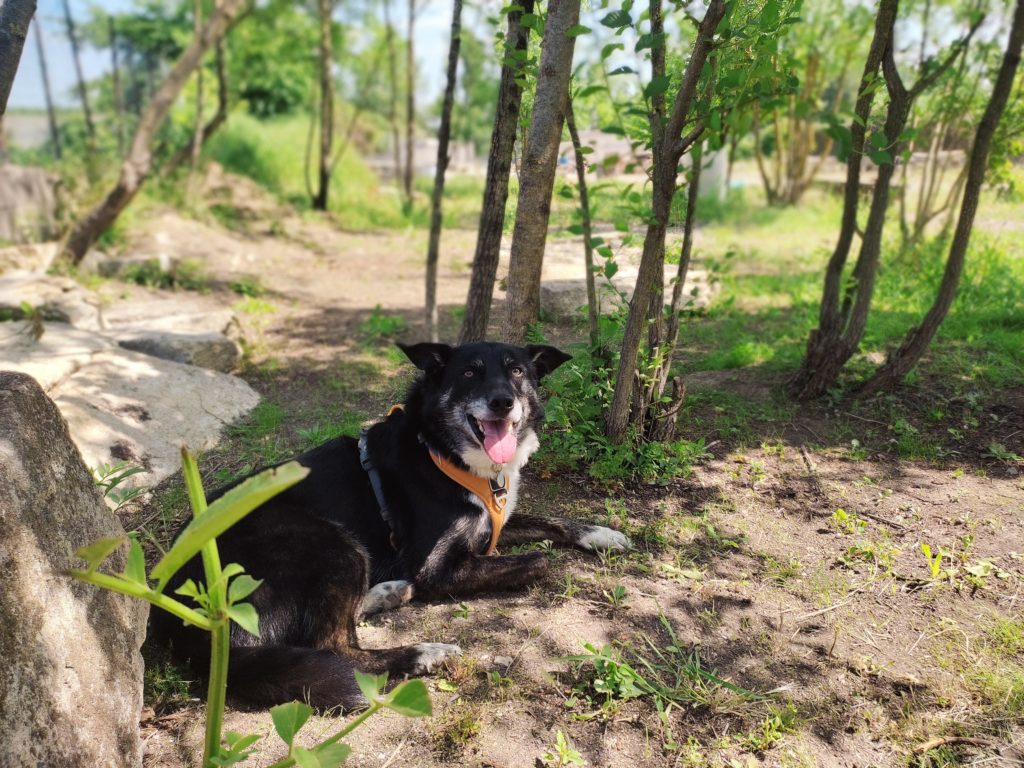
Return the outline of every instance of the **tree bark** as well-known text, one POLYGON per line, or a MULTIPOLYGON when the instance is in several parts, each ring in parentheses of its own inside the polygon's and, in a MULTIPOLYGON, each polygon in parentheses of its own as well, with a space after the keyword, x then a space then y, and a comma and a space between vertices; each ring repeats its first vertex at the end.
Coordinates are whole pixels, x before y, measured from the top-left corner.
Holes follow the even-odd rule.
POLYGON ((76 27, 70 9, 69 0, 62 0, 67 32, 72 51, 72 57, 76 73, 78 88, 86 129, 88 148, 87 168, 90 179, 94 180, 96 176, 96 143, 95 128, 88 94, 88 90, 81 63, 79 46, 76 27))
POLYGON ((383 9, 385 28, 385 42, 388 54, 389 77, 390 93, 389 91, 388 119, 392 137, 392 142, 394 169, 394 179, 396 186, 400 185, 403 175, 401 157, 401 145, 399 132, 397 112, 398 108, 398 90, 397 57, 394 42, 394 29, 390 19, 390 0, 383 0, 383 9))
POLYGON ((522 61, 515 57, 525 55, 528 47, 530 29, 520 24, 521 14, 533 12, 534 0, 524 0, 520 4, 522 10, 508 11, 508 22, 498 99, 493 126, 484 193, 470 286, 467 298, 466 311, 459 339, 460 343, 484 340, 487 333, 504 224, 509 182, 523 90, 517 81, 521 73, 522 61))
POLYGON ((323 211, 327 209, 331 170, 331 159, 333 135, 333 86, 331 73, 332 53, 331 31, 333 6, 332 0, 319 0, 318 4, 321 26, 319 59, 320 93, 320 140, 318 189, 312 200, 312 209, 323 211))
POLYGON ((431 205, 430 228, 426 268, 426 320, 428 335, 431 342, 438 342, 437 300, 436 291, 440 239, 442 224, 442 200, 446 171, 449 160, 448 152, 451 129, 451 122, 461 41, 461 26, 462 0, 454 0, 450 43, 447 70, 447 77, 438 136, 438 149, 431 205))
POLYGON ((583 231, 585 276, 588 305, 588 326, 591 349, 597 349, 600 343, 598 321, 598 305, 595 278, 592 239, 592 225, 586 175, 586 162, 582 151, 582 147, 575 120, 571 93, 567 95, 565 117, 574 151, 579 191, 581 223, 583 231))
POLYGON ((33 22, 40 67, 44 97, 46 105, 49 129, 54 155, 57 159, 61 159, 62 153, 59 129, 51 90, 44 44, 40 21, 37 17, 33 22))
POLYGON ((30 24, 36 9, 36 0, 0 0, 0 118, 4 115, 12 86, 18 67, 30 24))
POLYGON ((568 30, 579 22, 580 0, 549 0, 548 10, 530 127, 522 162, 521 184, 511 247, 504 337, 511 343, 522 343, 528 325, 536 320, 539 312, 539 288, 552 194, 576 37, 567 36, 568 30))
POLYGON ((118 147, 118 157, 123 157, 125 149, 125 125, 124 106, 117 43, 116 23, 113 16, 108 16, 108 35, 111 54, 111 64, 112 86, 115 110, 116 132, 118 147))
POLYGON ((127 156, 122 164, 118 181, 103 200, 78 221, 69 234, 63 246, 63 257, 77 265, 96 240, 114 221, 135 196, 150 173, 153 165, 152 143, 156 132, 193 71, 200 63, 205 53, 221 39, 252 0, 222 0, 215 7, 201 34, 191 41, 159 87, 140 118, 127 156))
POLYGON ((408 0, 408 35, 406 53, 406 132, 405 161, 403 179, 403 187, 407 212, 411 212, 413 200, 414 154, 415 87, 415 58, 414 39, 416 11, 416 0, 408 0))
POLYGON ((967 178, 959 215, 942 280, 935 301, 919 326, 911 329, 900 346, 864 385, 859 391, 859 395, 869 395, 897 384, 920 360, 947 314, 954 299, 963 271, 966 254, 980 197, 993 136, 1006 107, 1020 63, 1024 36, 1024 0, 1018 0, 1003 60, 989 100, 978 127, 968 164, 967 178))
POLYGON ((663 279, 664 247, 667 223, 676 186, 677 166, 682 155, 701 135, 704 126, 700 123, 684 137, 682 131, 695 99, 701 73, 711 51, 714 35, 726 12, 726 0, 712 0, 698 29, 696 38, 657 153, 653 158, 652 179, 653 183, 652 200, 653 215, 648 224, 637 280, 625 329, 613 399, 606 418, 605 431, 610 441, 621 442, 626 436, 636 377, 636 368, 640 345, 651 301, 663 279))

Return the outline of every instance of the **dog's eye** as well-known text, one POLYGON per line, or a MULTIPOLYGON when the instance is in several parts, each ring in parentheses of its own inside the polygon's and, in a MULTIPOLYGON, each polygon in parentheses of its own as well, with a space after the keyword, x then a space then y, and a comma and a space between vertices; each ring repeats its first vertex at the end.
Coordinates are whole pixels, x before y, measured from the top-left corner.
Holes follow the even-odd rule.
POLYGON ((470 369, 468 369, 463 372, 464 377, 468 378, 472 378, 475 374, 474 370, 470 369))
POLYGON ((511 370, 512 375, 519 377, 524 375, 525 371, 523 367, 519 366, 514 366, 511 370))

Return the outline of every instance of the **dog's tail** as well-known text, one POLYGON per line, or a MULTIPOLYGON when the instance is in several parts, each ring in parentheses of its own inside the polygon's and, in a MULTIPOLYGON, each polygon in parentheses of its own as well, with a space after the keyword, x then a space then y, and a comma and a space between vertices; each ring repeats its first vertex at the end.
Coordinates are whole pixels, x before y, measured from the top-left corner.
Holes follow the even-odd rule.
POLYGON ((350 660, 330 650, 284 646, 232 648, 228 674, 228 693, 258 707, 267 707, 295 700, 304 701, 319 710, 340 707, 345 710, 360 709, 368 705, 354 678, 354 666, 350 660))

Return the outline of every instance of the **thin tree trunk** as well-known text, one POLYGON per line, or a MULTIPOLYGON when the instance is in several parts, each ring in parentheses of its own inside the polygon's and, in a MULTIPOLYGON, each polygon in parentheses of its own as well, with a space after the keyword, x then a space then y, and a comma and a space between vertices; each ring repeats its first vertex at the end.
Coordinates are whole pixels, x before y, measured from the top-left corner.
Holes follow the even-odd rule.
POLYGON ((36 0, 0 0, 0 118, 5 114, 8 100, 28 32, 28 28, 36 9, 36 0))
POLYGON ((52 95, 44 44, 40 21, 37 17, 33 23, 37 47, 44 97, 46 105, 51 142, 53 146, 54 155, 58 160, 62 157, 60 134, 52 95))
POLYGON ((76 28, 70 9, 69 0, 62 0, 67 32, 72 51, 72 56, 76 74, 79 94, 81 102, 86 130, 88 149, 88 156, 86 166, 90 179, 94 180, 96 176, 96 138, 94 125, 87 87, 81 63, 80 52, 76 28))
POLYGON ((319 59, 320 67, 320 141, 318 190, 312 201, 313 210, 327 211, 331 171, 331 160, 333 136, 333 87, 331 71, 332 57, 332 20, 333 4, 332 0, 318 0, 321 26, 319 59))
MULTIPOLYGON (((187 198, 193 199, 202 143, 203 123, 203 88, 204 82, 202 60, 196 70, 196 91, 195 110, 191 156, 188 176, 186 182, 187 198)), ((202 28, 202 0, 194 0, 193 8, 194 20, 194 36, 198 37, 202 28)))
POLYGON ((653 183, 652 200, 653 214, 648 224, 637 280, 625 329, 613 400, 606 418, 605 431, 610 441, 620 442, 625 438, 629 422, 629 411, 633 398, 639 349, 651 301, 656 292, 656 284, 663 282, 664 245, 669 213, 676 186, 677 165, 682 155, 703 133, 703 120, 684 137, 682 131, 697 95, 700 74, 712 48, 713 37, 726 12, 726 0, 712 0, 698 29, 691 54, 664 131, 659 154, 653 158, 652 179, 653 183))
POLYGON ((216 46, 215 64, 218 83, 218 105, 217 110, 210 120, 204 127, 199 138, 199 148, 195 147, 196 138, 194 135, 189 143, 178 150, 163 167, 163 173, 172 173, 177 169, 196 152, 201 150, 216 132, 226 121, 230 107, 223 40, 219 40, 216 46))
POLYGON ((893 386, 917 365, 946 316, 953 301, 963 272, 966 254, 980 197, 993 136, 1006 107, 1020 62, 1024 36, 1024 0, 1018 0, 1003 60, 988 103, 979 124, 968 164, 968 172, 960 212, 943 276, 935 301, 920 325, 910 330, 901 345, 863 386, 858 394, 868 395, 893 386))
POLYGON ((579 22, 580 0, 549 0, 548 10, 530 127, 522 162, 521 184, 511 247, 504 337, 511 343, 520 343, 524 339, 528 325, 536 320, 539 312, 539 288, 552 194, 576 37, 567 36, 568 30, 579 22))
POLYGON ((414 39, 416 11, 416 0, 408 0, 408 34, 406 54, 406 132, 405 163, 403 179, 403 187, 407 212, 411 212, 413 203, 414 149, 415 91, 415 58, 414 39))
POLYGON ((398 95, 397 55, 394 43, 394 30, 390 18, 390 0, 383 0, 383 8, 385 27, 385 42, 388 54, 390 93, 388 107, 388 120, 392 137, 392 143, 395 185, 399 186, 403 176, 401 158, 401 150, 397 115, 398 95))
POLYGON ((200 35, 192 40, 172 68, 141 115, 127 156, 122 164, 119 179, 104 199, 77 222, 69 234, 63 248, 64 256, 74 264, 78 264, 95 241, 116 219, 137 193, 151 171, 153 162, 152 145, 155 134, 192 73, 200 63, 205 53, 221 39, 252 0, 222 0, 215 7, 200 35))
POLYGON ((116 132, 118 147, 118 158, 123 157, 125 149, 125 121, 123 97, 117 42, 116 24, 113 16, 108 16, 108 33, 111 56, 111 64, 112 86, 115 110, 116 132))
POLYGON ((451 129, 451 117, 453 108, 461 39, 462 0, 454 0, 450 43, 447 70, 447 77, 438 136, 438 149, 431 205, 430 229, 426 268, 426 321, 429 340, 436 343, 438 339, 437 304, 436 289, 440 239, 442 224, 442 200, 446 171, 449 160, 448 151, 451 129))
POLYGON ((600 343, 598 321, 598 306, 595 279, 592 238, 592 225, 586 175, 586 163, 582 150, 582 146, 575 121, 571 92, 566 99, 565 118, 573 146, 579 188, 581 223, 583 231, 585 275, 588 306, 588 326, 591 349, 597 349, 600 343))
POLYGON ((520 24, 521 14, 533 12, 534 0, 523 0, 520 4, 522 10, 509 10, 508 22, 498 98, 492 133, 482 208, 465 315, 459 339, 460 343, 482 340, 486 337, 499 259, 511 170, 520 112, 522 89, 517 81, 521 75, 522 63, 516 56, 525 54, 528 48, 530 30, 520 24))

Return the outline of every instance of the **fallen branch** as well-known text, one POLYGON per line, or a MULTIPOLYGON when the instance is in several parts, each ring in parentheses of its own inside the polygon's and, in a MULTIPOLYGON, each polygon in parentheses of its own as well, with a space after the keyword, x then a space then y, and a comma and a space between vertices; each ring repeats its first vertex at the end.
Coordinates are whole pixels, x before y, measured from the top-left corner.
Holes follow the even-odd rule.
POLYGON ((953 737, 939 737, 933 738, 914 748, 913 751, 916 754, 923 754, 938 747, 950 744, 965 744, 978 747, 991 748, 995 745, 989 740, 969 737, 953 737))

